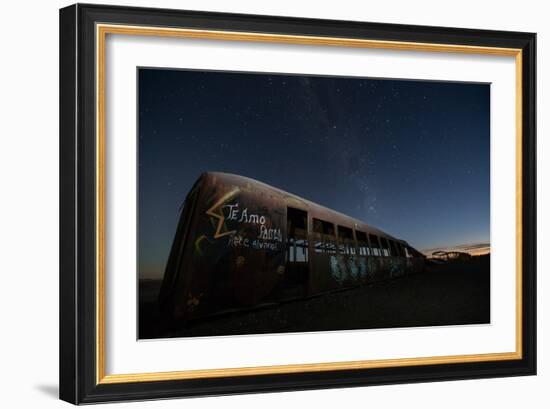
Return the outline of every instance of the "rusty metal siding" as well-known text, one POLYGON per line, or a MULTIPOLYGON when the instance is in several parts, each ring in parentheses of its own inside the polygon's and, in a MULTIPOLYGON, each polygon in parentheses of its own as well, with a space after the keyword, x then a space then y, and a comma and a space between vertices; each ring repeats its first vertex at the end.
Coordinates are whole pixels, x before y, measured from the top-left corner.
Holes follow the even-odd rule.
MULTIPOLYGON (((173 269, 174 252, 180 261, 175 272, 176 282, 174 289, 170 294, 174 317, 185 319, 203 316, 228 308, 246 308, 256 305, 266 299, 275 300, 285 297, 280 292, 287 264, 287 208, 291 207, 307 212, 307 226, 309 274, 305 295, 312 295, 399 276, 411 271, 416 272, 422 269, 424 260, 419 258, 363 256, 358 254, 356 230, 366 233, 369 241, 372 234, 409 246, 406 243, 362 222, 284 191, 245 177, 221 173, 204 173, 199 180, 198 194, 186 237, 186 243, 173 243, 169 265, 173 269), (313 231, 313 219, 324 220, 334 225, 336 251, 332 254, 316 252, 313 231), (344 240, 338 237, 338 226, 352 230, 353 244, 346 238, 346 246, 340 247, 344 240)), ((169 266, 164 277, 168 280, 169 266)), ((175 241, 181 240, 181 236, 176 235, 175 241)))
POLYGON ((222 306, 231 307, 243 307, 255 305, 272 291, 280 279, 281 271, 284 267, 285 244, 284 246, 286 216, 278 202, 277 197, 239 178, 232 178, 217 174, 205 174, 203 178, 201 194, 196 207, 193 234, 189 236, 191 245, 187 247, 186 258, 188 262, 182 264, 179 273, 179 299, 175 301, 176 306, 175 315, 180 317, 207 314, 222 306))

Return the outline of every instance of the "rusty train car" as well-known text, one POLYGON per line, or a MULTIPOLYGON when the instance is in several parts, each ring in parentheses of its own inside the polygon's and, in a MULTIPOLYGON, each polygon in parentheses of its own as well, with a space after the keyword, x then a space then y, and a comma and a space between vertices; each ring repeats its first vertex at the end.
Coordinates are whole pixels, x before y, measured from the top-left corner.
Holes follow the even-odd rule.
POLYGON ((201 175, 187 195, 179 220, 167 263, 159 297, 160 306, 171 318, 186 321, 228 310, 251 308, 260 304, 310 296, 422 271, 424 267, 425 257, 407 243, 353 218, 253 179, 228 173, 208 172, 201 175))

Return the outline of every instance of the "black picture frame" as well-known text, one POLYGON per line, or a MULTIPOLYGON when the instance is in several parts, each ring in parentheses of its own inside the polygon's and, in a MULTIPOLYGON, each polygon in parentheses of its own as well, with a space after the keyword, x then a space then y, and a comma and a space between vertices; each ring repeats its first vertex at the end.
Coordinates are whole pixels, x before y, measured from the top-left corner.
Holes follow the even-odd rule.
POLYGON ((511 376, 536 375, 536 157, 535 149, 536 117, 536 34, 530 33, 323 20, 236 14, 78 4, 60 9, 60 365, 60 399, 76 404, 99 402, 314 389, 511 376), (522 169, 522 259, 521 328, 522 344, 521 359, 371 368, 253 375, 135 382, 101 383, 98 379, 97 329, 96 224, 96 165, 96 23, 278 34, 300 36, 364 39, 399 42, 491 47, 519 49, 522 54, 522 169))

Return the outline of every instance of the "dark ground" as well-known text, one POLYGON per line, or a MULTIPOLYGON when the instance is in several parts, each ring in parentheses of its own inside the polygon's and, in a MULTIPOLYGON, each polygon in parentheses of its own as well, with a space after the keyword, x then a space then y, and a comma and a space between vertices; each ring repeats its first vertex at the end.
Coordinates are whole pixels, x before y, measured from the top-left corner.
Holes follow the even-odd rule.
POLYGON ((163 319, 157 306, 156 298, 161 282, 156 280, 141 280, 139 290, 140 301, 139 322, 140 339, 154 338, 294 332, 428 326, 490 323, 490 278, 489 255, 476 257, 468 262, 440 265, 429 265, 425 272, 376 283, 361 287, 323 295, 303 300, 292 301, 244 312, 233 312, 192 322, 183 328, 163 319))

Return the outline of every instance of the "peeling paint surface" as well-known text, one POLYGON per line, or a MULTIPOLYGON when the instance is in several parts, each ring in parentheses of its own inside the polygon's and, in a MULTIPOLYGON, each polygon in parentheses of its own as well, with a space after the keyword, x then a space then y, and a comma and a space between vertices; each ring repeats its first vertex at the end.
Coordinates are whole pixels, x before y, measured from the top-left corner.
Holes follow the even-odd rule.
MULTIPOLYGON (((401 256, 387 257, 360 254, 355 238, 355 229, 389 239, 394 242, 407 244, 361 222, 251 179, 219 173, 208 173, 203 175, 193 196, 193 212, 182 213, 178 229, 188 233, 176 236, 186 240, 174 242, 160 297, 178 318, 188 319, 203 316, 228 308, 249 308, 259 303, 306 296, 370 283, 374 281, 395 277, 423 269, 424 256, 406 258, 401 256), (346 235, 344 242, 336 235, 325 245, 323 236, 313 234, 313 220, 321 220, 332 225, 328 232, 343 231, 346 235)), ((410 254, 417 255, 409 245, 410 254)))

